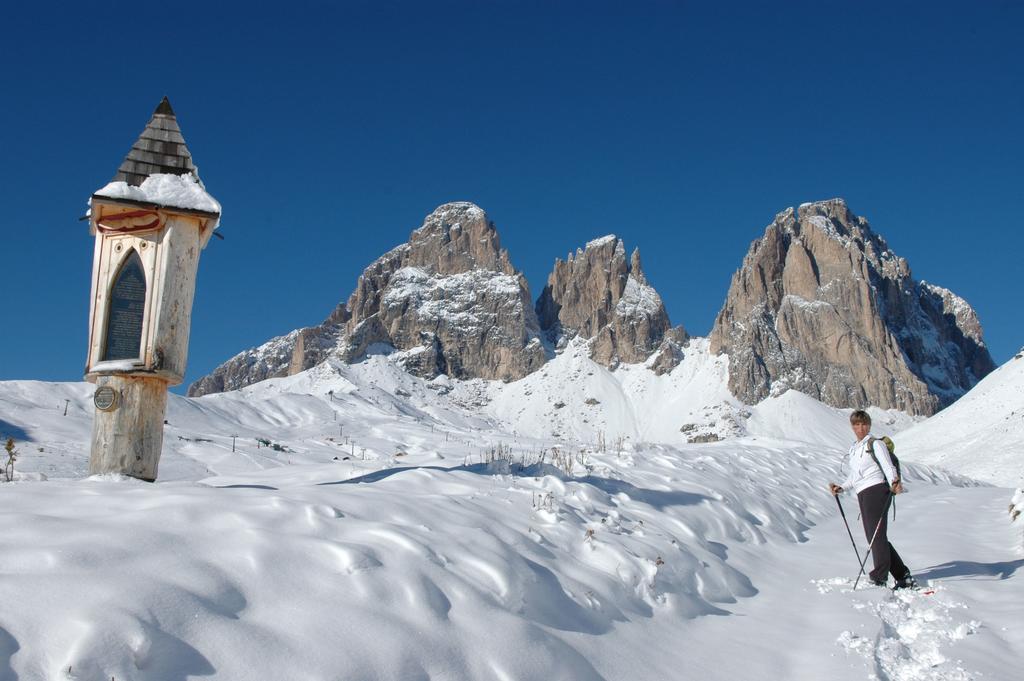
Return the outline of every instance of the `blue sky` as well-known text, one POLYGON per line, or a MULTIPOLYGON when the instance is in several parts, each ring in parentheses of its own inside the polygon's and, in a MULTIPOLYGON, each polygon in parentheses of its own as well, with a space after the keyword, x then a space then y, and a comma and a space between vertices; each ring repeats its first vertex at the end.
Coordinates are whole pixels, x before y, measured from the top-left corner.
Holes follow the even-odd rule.
POLYGON ((1024 187, 1024 3, 915 3, 293 2, 286 4, 17 4, 5 9, 5 35, 0 47, 0 124, 3 280, 0 379, 79 380, 85 360, 92 242, 82 216, 88 195, 108 182, 163 95, 168 95, 207 188, 224 205, 223 241, 213 240, 201 258, 186 382, 194 380, 237 352, 295 328, 319 323, 350 292, 365 265, 406 238, 435 206, 451 200, 472 200, 487 211, 536 298, 556 257, 609 232, 640 248, 648 277, 664 298, 672 321, 701 336, 708 332, 744 253, 778 211, 801 202, 842 196, 909 262, 915 276, 955 290, 978 310, 994 360, 1001 364, 1024 344, 1020 312, 1024 187))

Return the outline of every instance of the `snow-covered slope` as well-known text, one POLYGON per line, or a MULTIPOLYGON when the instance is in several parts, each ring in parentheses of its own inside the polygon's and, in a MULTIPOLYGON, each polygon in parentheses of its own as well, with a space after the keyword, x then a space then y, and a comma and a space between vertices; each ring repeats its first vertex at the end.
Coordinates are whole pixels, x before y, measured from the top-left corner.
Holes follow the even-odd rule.
MULTIPOLYGON (((485 409, 506 427, 537 437, 554 437, 572 441, 612 443, 618 441, 676 444, 711 441, 748 436, 845 448, 850 445, 849 409, 835 409, 799 392, 791 390, 750 407, 735 399, 728 391, 728 356, 710 354, 706 338, 693 338, 683 352, 682 362, 668 374, 658 375, 641 365, 621 365, 612 372, 588 358, 585 345, 575 342, 541 370, 512 384, 487 384, 490 403, 485 409)), ((892 435, 920 420, 897 410, 870 409, 878 435, 892 435)))
POLYGON ((759 545, 798 540, 827 505, 806 503, 811 480, 753 450, 742 457, 762 475, 728 484, 734 453, 720 450, 696 455, 653 450, 642 465, 624 475, 593 453, 594 472, 574 480, 549 465, 510 475, 505 464, 473 465, 444 470, 423 462, 354 477, 352 467, 329 464, 297 466, 289 470, 152 486, 110 479, 12 485, 4 490, 5 533, 0 538, 0 596, 5 604, 0 619, 17 673, 39 678, 179 678, 216 672, 222 678, 444 678, 602 679, 593 661, 596 643, 630 621, 653 619, 666 625, 715 612, 757 592, 748 574, 732 565, 728 551, 755 551, 759 545))
POLYGON ((659 376, 640 365, 622 365, 615 371, 611 371, 590 359, 585 342, 573 341, 561 354, 538 371, 517 382, 508 384, 487 384, 490 405, 485 410, 511 429, 538 437, 594 442, 602 438, 609 443, 615 441, 680 443, 698 435, 720 437, 739 434, 738 415, 743 406, 729 394, 727 387, 727 358, 708 354, 706 339, 694 339, 685 351, 683 361, 670 373, 659 376))
MULTIPOLYGON (((194 400, 171 395, 159 483, 86 476, 92 385, 0 381, 0 431, 17 439, 21 480, 0 489, 0 679, 80 679, 157 680, 194 678, 525 679, 741 678, 755 668, 761 678, 912 681, 993 678, 1024 659, 1024 632, 1017 621, 1024 590, 1020 534, 1006 519, 1009 490, 987 487, 923 466, 908 466, 912 492, 902 499, 892 539, 934 594, 893 598, 880 591, 849 592, 856 567, 835 503, 824 490, 849 442, 847 413, 790 392, 745 411, 723 390, 726 366, 696 339, 675 371, 662 377, 635 365, 608 372, 573 345, 538 372, 516 383, 419 379, 401 370, 399 358, 379 352, 354 365, 325 363, 304 373, 194 400), (687 443, 693 435, 735 437, 706 444, 687 443)), ((875 431, 906 426, 906 416, 878 411, 875 431)))
MULTIPOLYGON (((1013 534, 1005 523, 983 522, 964 535, 987 544, 900 544, 923 578, 936 577, 935 594, 887 603, 878 591, 849 593, 855 565, 824 482, 835 477, 840 451, 816 444, 746 438, 709 444, 655 444, 626 440, 618 448, 579 438, 573 443, 509 432, 495 414, 475 415, 505 403, 482 383, 424 382, 394 368, 390 357, 375 356, 358 365, 327 366, 223 395, 172 399, 161 481, 154 485, 114 477, 80 479, 88 437, 88 385, 0 382, 0 407, 7 429, 20 433, 21 467, 48 472, 50 480, 0 485, 0 678, 106 679, 265 678, 427 679, 588 679, 678 678, 681 669, 709 679, 738 679, 734 640, 747 640, 743 661, 787 678, 863 679, 881 669, 894 680, 960 679, 1019 660, 1024 641, 1011 627, 1017 614, 1005 605, 1024 594, 1017 580, 957 586, 956 577, 1013 573, 1013 534), (900 618, 915 622, 913 636, 899 624, 900 618), (925 676, 916 657, 929 659, 925 676), (281 448, 258 446, 256 436, 281 448)), ((991 507, 1005 515, 1004 490, 964 487, 965 481, 918 467, 914 489, 900 513, 930 518, 957 513, 950 501, 970 492, 972 508, 991 507)), ((757 423, 785 429, 766 412, 757 423)), ((795 424, 826 416, 809 411, 795 424)), ((798 402, 775 415, 813 406, 798 402)))
MULTIPOLYGON (((779 396, 767 398, 750 409, 751 416, 746 423, 746 432, 753 436, 784 441, 795 441, 821 445, 846 450, 851 444, 853 437, 849 421, 850 409, 840 409, 828 406, 798 391, 789 390, 779 396)), ((885 410, 872 407, 867 410, 872 418, 872 432, 879 436, 885 435, 894 436, 921 419, 896 410, 885 410)))
POLYGON ((900 458, 941 466, 957 472, 1002 486, 1024 486, 1024 350, 992 373, 956 402, 926 421, 902 433, 899 439, 900 458))
MULTIPOLYGON (((234 391, 192 400, 171 394, 159 478, 163 481, 189 479, 215 474, 235 474, 291 463, 321 463, 344 458, 386 460, 400 450, 411 455, 426 447, 438 455, 465 460, 501 444, 523 454, 555 445, 566 450, 590 446, 608 451, 652 443, 676 445, 744 437, 800 442, 845 450, 850 440, 848 410, 834 409, 793 390, 749 408, 731 397, 726 386, 729 358, 709 354, 706 339, 692 339, 680 364, 669 374, 658 375, 640 365, 622 365, 613 372, 590 359, 584 343, 574 342, 542 369, 517 382, 454 380, 444 376, 428 381, 403 371, 404 354, 380 348, 360 363, 328 362, 294 376, 271 379, 234 391), (255 447, 257 440, 270 441, 281 448, 255 447), (232 435, 238 449, 245 456, 231 456, 232 435), (445 437, 445 446, 437 450, 437 434, 445 437)), ((30 440, 37 452, 24 452, 18 469, 54 476, 83 476, 87 469, 92 387, 85 383, 68 384, 0 381, 0 434, 7 432, 3 419, 9 420, 17 440, 30 440), (64 417, 65 397, 71 407, 64 417)), ((876 434, 894 434, 915 421, 901 412, 873 410, 876 434)))

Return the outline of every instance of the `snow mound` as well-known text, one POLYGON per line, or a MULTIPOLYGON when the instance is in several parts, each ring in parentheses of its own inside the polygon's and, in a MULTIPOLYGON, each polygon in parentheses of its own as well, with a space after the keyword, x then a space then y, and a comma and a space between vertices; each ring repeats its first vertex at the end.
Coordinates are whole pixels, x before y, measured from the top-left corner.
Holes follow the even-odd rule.
MULTIPOLYGON (((844 450, 852 443, 853 437, 849 421, 851 410, 834 408, 796 390, 788 390, 778 396, 767 398, 751 409, 751 416, 745 425, 749 435, 783 441, 796 441, 824 445, 844 450)), ((897 410, 884 410, 872 407, 868 411, 872 419, 872 432, 878 436, 888 435, 892 437, 915 423, 918 419, 897 410)))
POLYGON ((931 418, 901 434, 898 451, 901 458, 943 467, 997 485, 1015 487, 1024 485, 1024 351, 990 374, 956 402, 931 418))

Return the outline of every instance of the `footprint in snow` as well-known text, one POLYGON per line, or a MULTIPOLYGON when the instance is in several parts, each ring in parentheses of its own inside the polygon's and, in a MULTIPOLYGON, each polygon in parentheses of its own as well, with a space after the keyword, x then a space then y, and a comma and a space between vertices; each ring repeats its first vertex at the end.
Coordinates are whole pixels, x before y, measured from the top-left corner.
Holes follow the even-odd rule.
MULTIPOLYGON (((865 659, 873 669, 872 677, 884 681, 973 681, 976 677, 953 659, 946 658, 945 649, 979 630, 981 623, 966 616, 966 606, 951 599, 941 585, 919 589, 888 592, 876 587, 863 592, 863 596, 854 600, 852 607, 872 613, 879 620, 879 628, 873 637, 862 636, 851 631, 843 631, 837 639, 837 645, 865 659)), ((838 578, 815 581, 821 593, 835 591, 851 593, 849 580, 838 578)))

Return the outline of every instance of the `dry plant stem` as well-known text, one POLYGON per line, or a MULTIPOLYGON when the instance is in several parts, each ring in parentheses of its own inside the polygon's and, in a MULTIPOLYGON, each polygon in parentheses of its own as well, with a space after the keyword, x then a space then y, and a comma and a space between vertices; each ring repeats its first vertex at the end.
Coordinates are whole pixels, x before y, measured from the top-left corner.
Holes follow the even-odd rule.
POLYGON ((4 470, 5 480, 9 482, 13 481, 14 467, 17 457, 17 451, 15 447, 13 438, 9 437, 6 442, 5 446, 5 450, 8 456, 8 460, 5 464, 4 470))

